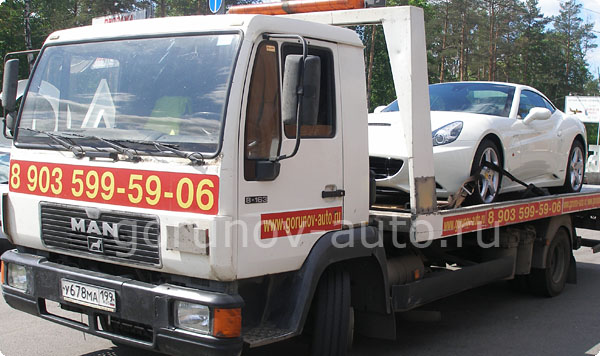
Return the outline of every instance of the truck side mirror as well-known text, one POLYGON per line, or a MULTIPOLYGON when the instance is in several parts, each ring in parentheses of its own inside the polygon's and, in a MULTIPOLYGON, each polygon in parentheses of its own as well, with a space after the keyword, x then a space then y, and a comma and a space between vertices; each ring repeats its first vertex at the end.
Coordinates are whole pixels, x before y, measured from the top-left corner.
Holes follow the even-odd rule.
POLYGON ((255 181, 271 181, 275 180, 278 176, 280 172, 280 162, 276 161, 264 160, 256 160, 255 163, 255 181))
POLYGON ((4 132, 7 127, 11 134, 14 132, 14 127, 16 123, 16 112, 15 114, 16 106, 16 100, 18 84, 19 59, 11 59, 6 62, 4 68, 4 72, 2 92, 2 104, 4 108, 4 132))
POLYGON ((319 107, 320 89, 321 64, 320 57, 308 55, 304 61, 302 55, 288 55, 285 60, 285 64, 282 93, 282 117, 284 124, 291 125, 296 124, 296 145, 293 152, 290 155, 280 156, 279 159, 289 158, 294 156, 298 150, 300 142, 300 129, 302 125, 315 125, 317 121, 319 107))
POLYGON ((285 67, 283 81, 282 117, 285 124, 295 124, 298 119, 301 125, 313 125, 316 123, 319 107, 320 85, 321 64, 319 56, 307 56, 304 62, 304 68, 302 68, 302 55, 287 55, 285 62, 285 67), (299 100, 301 100, 301 107, 299 108, 299 100), (303 74, 302 78, 299 74, 303 74))

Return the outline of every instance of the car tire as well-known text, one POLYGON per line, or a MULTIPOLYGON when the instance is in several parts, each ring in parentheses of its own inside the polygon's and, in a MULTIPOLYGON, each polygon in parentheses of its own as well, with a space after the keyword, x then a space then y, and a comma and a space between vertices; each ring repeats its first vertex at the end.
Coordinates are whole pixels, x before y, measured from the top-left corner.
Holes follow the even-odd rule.
POLYGON ((321 278, 313 301, 315 309, 311 353, 312 356, 342 356, 346 355, 351 346, 354 332, 354 313, 351 304, 351 297, 350 280, 348 272, 339 267, 333 267, 326 270, 321 278))
MULTIPOLYGON (((469 197, 467 202, 471 205, 493 203, 497 199, 501 186, 502 174, 486 167, 481 169, 482 178, 477 180, 475 191, 469 197)), ((484 139, 476 150, 470 174, 472 176, 479 173, 481 163, 485 160, 493 163, 502 168, 503 164, 501 158, 500 150, 496 144, 490 139, 484 139)))
POLYGON ((573 143, 569 152, 567 163, 565 178, 563 186, 551 189, 551 193, 569 193, 578 192, 581 190, 583 183, 583 179, 585 171, 585 150, 582 143, 576 139, 573 143))
POLYGON ((560 229, 552 240, 548 248, 546 262, 546 267, 541 269, 532 268, 529 278, 529 287, 532 292, 541 296, 552 297, 556 296, 563 291, 568 276, 571 258, 571 247, 568 232, 564 229, 560 229))

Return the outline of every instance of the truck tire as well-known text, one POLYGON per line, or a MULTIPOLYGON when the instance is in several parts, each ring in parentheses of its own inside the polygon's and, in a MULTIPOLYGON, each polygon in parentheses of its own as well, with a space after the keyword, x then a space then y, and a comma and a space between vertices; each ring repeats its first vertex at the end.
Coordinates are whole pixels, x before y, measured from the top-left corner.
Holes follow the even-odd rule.
POLYGON ((311 356, 342 356, 346 355, 352 343, 354 328, 354 314, 351 305, 351 297, 350 278, 348 272, 339 267, 333 267, 328 269, 323 273, 316 291, 314 300, 315 310, 315 314, 311 352, 311 356))
POLYGON ((547 259, 546 268, 540 269, 533 268, 529 277, 529 284, 532 292, 542 296, 553 297, 558 295, 563 291, 568 275, 571 253, 571 247, 568 232, 563 228, 559 229, 551 242, 547 252, 547 259))

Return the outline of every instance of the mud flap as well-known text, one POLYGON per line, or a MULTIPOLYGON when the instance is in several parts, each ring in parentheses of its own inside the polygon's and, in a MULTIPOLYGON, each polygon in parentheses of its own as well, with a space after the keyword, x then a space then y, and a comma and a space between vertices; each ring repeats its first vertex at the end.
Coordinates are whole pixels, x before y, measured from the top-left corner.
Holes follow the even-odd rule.
POLYGON ((569 268, 567 279, 566 282, 570 284, 576 284, 577 282, 577 274, 576 261, 572 253, 571 252, 569 268))

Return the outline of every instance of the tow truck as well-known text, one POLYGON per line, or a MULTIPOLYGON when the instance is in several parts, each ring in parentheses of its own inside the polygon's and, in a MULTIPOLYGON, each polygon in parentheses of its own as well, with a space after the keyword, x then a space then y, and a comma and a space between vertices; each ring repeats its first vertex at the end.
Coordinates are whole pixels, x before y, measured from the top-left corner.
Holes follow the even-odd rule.
POLYGON ((586 185, 580 193, 540 196, 451 209, 437 202, 430 125, 423 10, 415 7, 364 8, 364 1, 340 1, 264 4, 231 9, 229 15, 151 19, 57 31, 48 37, 39 55, 18 113, 14 104, 18 61, 6 61, 3 87, 6 133, 15 140, 11 153, 9 192, 2 196, 2 229, 17 248, 2 254, 2 296, 11 307, 56 323, 130 346, 176 355, 238 355, 244 350, 303 335, 310 337, 312 355, 345 355, 355 333, 385 339, 396 338, 396 312, 407 311, 458 292, 495 281, 508 280, 523 289, 547 296, 559 295, 567 282, 576 282, 576 264, 571 250, 598 243, 578 237, 576 228, 600 230, 600 188, 586 185), (382 24, 385 33, 395 89, 407 135, 398 138, 406 145, 411 182, 409 205, 377 200, 369 167, 367 107, 363 45, 357 33, 343 26, 382 24))

